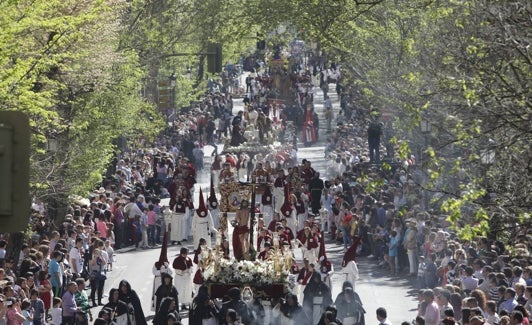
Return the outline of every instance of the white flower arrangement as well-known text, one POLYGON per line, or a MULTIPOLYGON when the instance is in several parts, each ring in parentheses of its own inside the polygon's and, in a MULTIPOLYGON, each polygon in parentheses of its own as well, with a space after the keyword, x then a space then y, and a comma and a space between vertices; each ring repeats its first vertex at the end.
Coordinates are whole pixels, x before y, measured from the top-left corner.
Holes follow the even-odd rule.
POLYGON ((207 283, 230 284, 252 284, 255 286, 262 286, 274 284, 284 284, 288 282, 288 270, 283 270, 277 273, 274 268, 274 262, 270 260, 264 261, 238 261, 234 259, 229 260, 225 259, 221 259, 218 263, 218 266, 214 265, 217 263, 211 263, 204 271, 203 275, 207 283))

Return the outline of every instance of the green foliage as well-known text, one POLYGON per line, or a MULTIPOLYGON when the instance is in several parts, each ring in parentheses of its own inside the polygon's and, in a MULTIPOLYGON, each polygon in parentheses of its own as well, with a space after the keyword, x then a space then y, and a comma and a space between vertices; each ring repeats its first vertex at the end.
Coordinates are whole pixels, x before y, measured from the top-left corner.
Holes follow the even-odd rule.
POLYGON ((134 137, 142 136, 153 137, 162 126, 161 119, 153 106, 146 103, 140 96, 139 80, 143 74, 139 67, 136 53, 118 49, 121 27, 117 19, 128 4, 120 1, 83 1, 9 1, 0 3, 2 32, 0 59, 0 107, 5 110, 19 110, 28 114, 32 130, 31 181, 34 194, 42 198, 64 197, 74 193, 85 194, 97 184, 115 149, 112 144, 113 139, 124 135, 134 137), (59 143, 58 153, 48 153, 43 150, 46 137, 55 137, 59 143))
MULTIPOLYGON (((256 0, 201 0, 153 1, 138 0, 46 1, 0 1, 2 36, 0 43, 0 108, 7 110, 22 110, 30 116, 32 131, 32 182, 37 193, 82 193, 95 185, 114 151, 112 140, 120 135, 130 138, 155 135, 165 124, 156 107, 157 82, 176 73, 175 108, 185 107, 200 94, 194 86, 203 86, 204 53, 209 43, 223 43, 224 63, 254 52, 257 39, 265 38, 269 47, 299 38, 315 43, 326 59, 341 62, 344 87, 358 94, 356 106, 377 111, 383 109, 395 116, 393 142, 402 161, 412 154, 422 157, 423 186, 434 195, 433 205, 447 215, 464 238, 490 233, 490 227, 497 226, 503 238, 511 238, 515 224, 526 219, 532 205, 530 146, 532 140, 530 91, 531 69, 529 2, 519 1, 510 2, 482 0, 438 1, 256 0), (52 129, 57 134, 61 150, 54 155, 44 152, 44 141, 52 129), (419 125, 422 119, 432 121, 432 134, 420 134, 419 125), (193 81, 184 77, 187 67, 192 69, 193 81), (485 159, 488 150, 495 159, 485 159)), ((371 193, 383 180, 364 174, 358 181, 371 193)))

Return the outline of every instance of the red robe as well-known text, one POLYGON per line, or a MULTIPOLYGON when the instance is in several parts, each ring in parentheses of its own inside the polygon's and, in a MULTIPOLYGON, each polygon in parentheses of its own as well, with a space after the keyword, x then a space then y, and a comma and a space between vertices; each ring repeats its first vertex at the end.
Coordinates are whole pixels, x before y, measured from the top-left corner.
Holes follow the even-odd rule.
POLYGON ((234 230, 232 236, 233 254, 235 259, 240 260, 242 259, 243 255, 243 248, 240 241, 238 233, 235 227, 235 232, 234 230))

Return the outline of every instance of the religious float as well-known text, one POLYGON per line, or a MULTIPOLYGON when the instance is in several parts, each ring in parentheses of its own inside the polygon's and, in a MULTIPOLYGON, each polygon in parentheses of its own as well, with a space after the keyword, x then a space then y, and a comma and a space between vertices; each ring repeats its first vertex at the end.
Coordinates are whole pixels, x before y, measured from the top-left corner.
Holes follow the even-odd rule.
MULTIPOLYGON (((222 154, 226 157, 224 165, 218 176, 218 190, 220 194, 219 210, 222 216, 220 219, 221 229, 227 229, 227 214, 238 213, 243 200, 250 202, 249 213, 249 252, 238 258, 228 258, 224 255, 221 247, 223 230, 218 232, 214 250, 202 250, 203 276, 212 298, 223 298, 230 288, 237 287, 265 300, 282 298, 295 284, 295 277, 290 274, 294 253, 290 247, 280 244, 279 236, 274 233, 271 254, 267 260, 255 260, 254 241, 256 202, 260 203, 261 196, 266 192, 272 201, 273 180, 277 175, 277 168, 287 169, 298 164, 292 157, 292 149, 297 141, 295 121, 288 119, 284 122, 281 117, 283 110, 301 105, 298 96, 293 90, 296 83, 310 84, 310 77, 289 72, 292 62, 279 53, 274 53, 268 61, 268 74, 254 76, 267 91, 266 100, 259 105, 246 105, 244 110, 234 117, 231 123, 232 127, 231 138, 225 140, 222 154), (258 176, 252 172, 258 163, 271 164, 268 177, 258 176)), ((236 230, 239 225, 230 223, 236 230)))
POLYGON ((234 258, 228 259, 223 257, 221 249, 221 235, 217 235, 216 240, 216 248, 213 250, 206 250, 202 251, 204 264, 204 270, 203 275, 211 297, 214 298, 223 298, 229 289, 235 287, 239 288, 243 292, 250 292, 252 296, 265 300, 277 299, 282 297, 288 292, 290 284, 293 280, 289 273, 292 262, 293 255, 291 250, 284 250, 279 247, 279 241, 278 237, 274 238, 274 247, 273 252, 268 260, 238 260, 234 258))

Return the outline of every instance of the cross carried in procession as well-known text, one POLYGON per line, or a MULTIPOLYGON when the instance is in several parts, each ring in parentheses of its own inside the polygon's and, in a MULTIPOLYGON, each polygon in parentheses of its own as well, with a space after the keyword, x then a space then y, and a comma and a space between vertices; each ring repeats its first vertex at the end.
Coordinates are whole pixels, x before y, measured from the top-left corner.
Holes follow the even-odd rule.
POLYGON ((250 213, 250 229, 249 233, 250 239, 249 238, 250 246, 250 250, 255 248, 253 244, 254 240, 254 234, 255 214, 255 210, 256 198, 255 191, 257 187, 265 186, 269 186, 269 184, 264 182, 245 182, 239 181, 239 185, 243 186, 247 186, 251 187, 251 201, 250 208, 251 206, 250 213))

